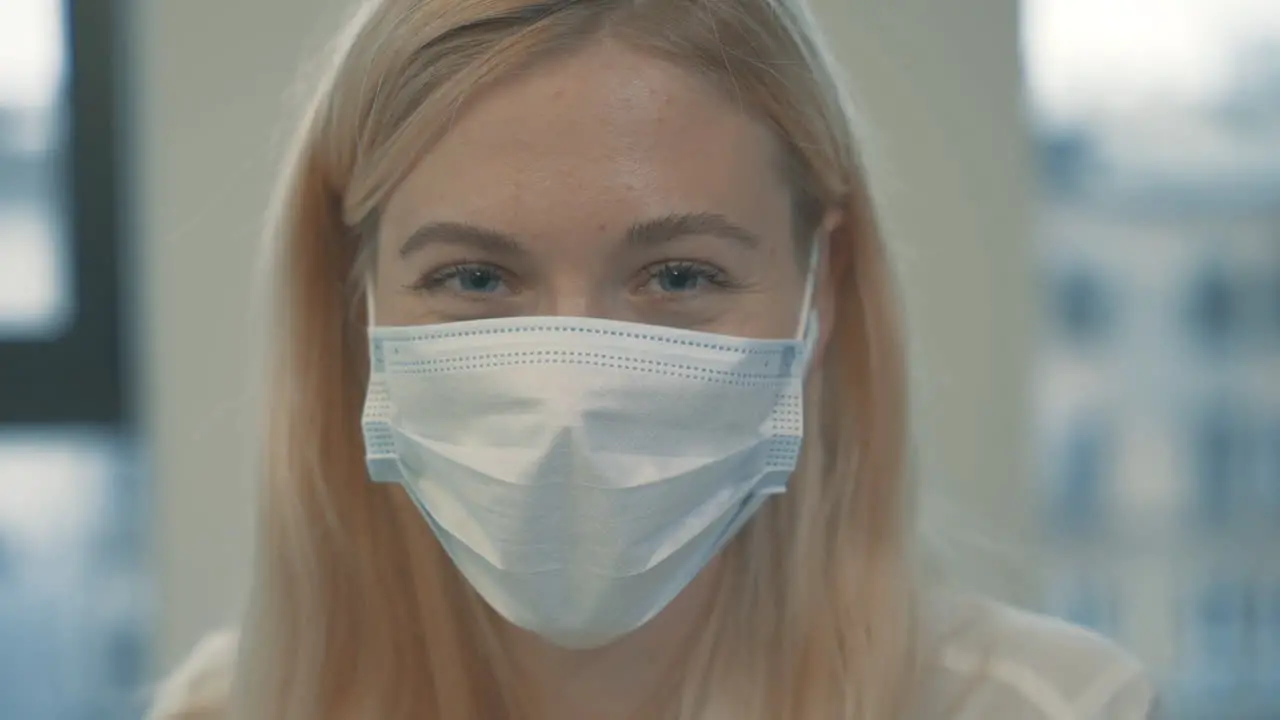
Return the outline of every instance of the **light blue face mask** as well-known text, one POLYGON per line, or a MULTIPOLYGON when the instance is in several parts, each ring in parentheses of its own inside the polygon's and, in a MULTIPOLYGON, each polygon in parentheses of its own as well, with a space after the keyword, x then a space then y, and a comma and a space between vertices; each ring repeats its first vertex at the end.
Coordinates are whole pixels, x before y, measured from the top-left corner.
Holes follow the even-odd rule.
POLYGON ((493 608, 507 620, 565 648, 597 647, 638 628, 659 613, 708 563, 770 496, 782 492, 797 463, 803 428, 803 384, 819 328, 811 306, 819 243, 815 241, 798 336, 787 340, 756 340, 603 319, 568 317, 513 317, 419 327, 375 327, 370 315, 371 376, 363 419, 369 474, 374 481, 401 483, 461 572, 493 608))

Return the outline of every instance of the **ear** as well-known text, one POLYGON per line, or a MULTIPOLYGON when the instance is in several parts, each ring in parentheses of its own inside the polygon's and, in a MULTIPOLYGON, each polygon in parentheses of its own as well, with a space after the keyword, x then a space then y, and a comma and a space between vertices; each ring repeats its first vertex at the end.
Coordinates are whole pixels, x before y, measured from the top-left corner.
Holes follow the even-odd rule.
POLYGON ((836 261, 840 259, 840 248, 833 248, 834 244, 841 241, 844 224, 846 218, 843 210, 834 208, 826 212, 815 234, 813 242, 818 243, 819 250, 814 289, 814 306, 817 310, 819 323, 819 333, 814 350, 812 367, 820 367, 833 332, 836 310, 836 290, 837 272, 836 261))

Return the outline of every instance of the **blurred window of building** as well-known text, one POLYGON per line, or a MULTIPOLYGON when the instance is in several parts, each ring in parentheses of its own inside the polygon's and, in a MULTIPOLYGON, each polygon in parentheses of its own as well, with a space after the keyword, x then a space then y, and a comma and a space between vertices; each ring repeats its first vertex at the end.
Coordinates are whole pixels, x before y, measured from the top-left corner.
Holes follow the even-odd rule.
POLYGON ((149 646, 148 585, 143 568, 146 521, 134 423, 127 392, 122 310, 124 213, 119 112, 122 93, 122 3, 45 0, 1 0, 0 5, 0 718, 31 720, 133 720, 140 717, 149 646))

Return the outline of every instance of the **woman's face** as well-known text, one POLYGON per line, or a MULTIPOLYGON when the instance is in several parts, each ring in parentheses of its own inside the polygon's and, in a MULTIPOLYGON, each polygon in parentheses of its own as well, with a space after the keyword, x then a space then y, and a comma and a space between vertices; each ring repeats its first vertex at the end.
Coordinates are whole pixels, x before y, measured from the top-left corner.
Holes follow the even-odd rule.
POLYGON ((785 180, 782 151, 768 131, 704 81, 676 67, 606 41, 508 81, 478 97, 391 196, 380 222, 376 274, 376 320, 379 325, 416 325, 520 315, 592 316, 758 338, 785 338, 796 334, 807 264, 796 260, 791 194, 785 180))

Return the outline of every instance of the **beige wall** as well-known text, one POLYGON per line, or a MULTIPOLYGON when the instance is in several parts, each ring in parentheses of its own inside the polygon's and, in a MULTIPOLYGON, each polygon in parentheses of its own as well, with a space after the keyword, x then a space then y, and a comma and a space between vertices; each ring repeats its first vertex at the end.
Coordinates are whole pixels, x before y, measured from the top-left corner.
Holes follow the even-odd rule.
POLYGON ((897 253, 908 307, 915 416, 925 487, 925 527, 965 562, 968 579, 1015 599, 1029 599, 1037 581, 1029 570, 1034 557, 1016 555, 1029 537, 1030 366, 1032 345, 1030 228, 1032 196, 1030 145, 1020 106, 1018 0, 950 2, 943 0, 810 0, 827 22, 830 44, 847 73, 868 132, 864 136, 890 242, 897 253))
POLYGON ((247 585, 252 523, 251 507, 258 406, 252 390, 260 346, 255 320, 262 306, 254 297, 261 221, 272 184, 300 59, 323 48, 346 3, 338 0, 135 0, 133 10, 137 105, 134 142, 138 152, 142 279, 144 387, 152 447, 155 496, 155 567, 158 573, 158 662, 170 666, 204 631, 233 620, 247 585))
MULTIPOLYGON (((156 522, 155 567, 159 574, 158 661, 165 667, 175 662, 203 632, 233 620, 245 593, 251 544, 251 480, 257 421, 252 365, 259 351, 252 272, 258 259, 258 233, 290 107, 290 92, 301 56, 320 50, 347 4, 339 0, 135 0, 138 181, 145 407, 152 439, 156 522)), ((991 517, 1021 517, 1021 490, 1027 361, 1026 274, 1027 185, 1023 131, 1017 112, 1015 0, 957 3, 940 0, 815 0, 839 56, 851 68, 867 119, 892 241, 900 248, 909 295, 925 458, 935 487, 949 488, 991 517)))

